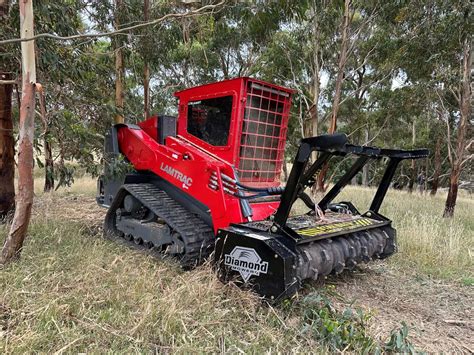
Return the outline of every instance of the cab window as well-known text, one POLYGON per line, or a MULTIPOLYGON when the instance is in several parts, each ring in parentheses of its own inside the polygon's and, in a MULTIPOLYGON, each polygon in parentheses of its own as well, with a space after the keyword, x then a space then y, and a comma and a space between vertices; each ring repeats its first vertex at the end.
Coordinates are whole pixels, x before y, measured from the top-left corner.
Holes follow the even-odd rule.
POLYGON ((189 102, 188 104, 187 131, 194 136, 214 146, 226 146, 228 141, 229 131, 231 118, 233 97, 231 96, 222 97, 189 102))

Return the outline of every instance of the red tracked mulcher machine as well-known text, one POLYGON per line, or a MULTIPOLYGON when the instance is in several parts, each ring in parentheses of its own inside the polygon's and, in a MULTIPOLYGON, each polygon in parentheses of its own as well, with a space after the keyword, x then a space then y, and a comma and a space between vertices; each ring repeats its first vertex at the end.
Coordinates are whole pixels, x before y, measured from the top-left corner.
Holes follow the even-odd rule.
POLYGON ((185 268, 200 264, 215 249, 214 261, 223 280, 231 279, 250 287, 267 299, 280 300, 294 294, 306 279, 315 279, 376 258, 386 258, 396 251, 395 231, 390 220, 378 212, 398 165, 402 160, 422 158, 429 154, 425 149, 409 151, 351 145, 344 134, 326 135, 302 139, 286 186, 281 188, 280 183, 292 90, 250 78, 239 78, 186 89, 175 94, 179 100, 178 117, 154 116, 136 125, 128 124, 114 125, 106 137, 104 174, 98 181, 98 204, 108 208, 104 225, 106 234, 132 245, 176 258, 185 268), (387 161, 386 170, 368 211, 361 214, 351 202, 331 202, 370 159, 387 161), (304 192, 315 183, 315 176, 332 157, 354 155, 357 159, 317 204, 304 192), (120 155, 133 166, 135 172, 118 175, 114 173, 120 155), (290 210, 298 198, 309 208, 306 214, 290 217, 290 210), (313 163, 309 162, 312 151, 318 151, 318 157, 313 163))

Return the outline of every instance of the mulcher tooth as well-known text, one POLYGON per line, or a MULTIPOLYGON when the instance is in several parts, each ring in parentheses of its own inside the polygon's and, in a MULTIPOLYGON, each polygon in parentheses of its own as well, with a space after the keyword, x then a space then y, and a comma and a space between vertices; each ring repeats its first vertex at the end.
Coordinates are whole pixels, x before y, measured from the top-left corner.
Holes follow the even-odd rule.
POLYGON ((354 249, 354 260, 358 262, 361 260, 361 246, 360 239, 357 233, 353 236, 354 237, 348 239, 349 243, 351 243, 351 244, 354 249))
POLYGON ((348 259, 346 262, 346 267, 351 270, 357 265, 357 262, 353 259, 348 259))
POLYGON ((362 252, 362 260, 365 262, 369 262, 370 260, 369 253, 368 255, 368 250, 366 246, 364 246, 361 248, 362 252))
POLYGON ((328 253, 326 249, 322 249, 321 253, 321 257, 323 262, 327 262, 329 259, 328 253))
POLYGON ((318 269, 315 268, 311 268, 311 272, 313 276, 312 275, 311 279, 316 280, 317 280, 318 276, 318 269))
POLYGON ((337 262, 334 267, 334 272, 335 274, 339 274, 344 270, 345 264, 341 262, 337 262))
POLYGON ((362 254, 366 261, 368 260, 368 258, 370 255, 371 248, 370 247, 370 240, 367 234, 363 232, 361 232, 361 239, 363 247, 362 250, 362 254))
POLYGON ((354 247, 346 240, 348 253, 348 258, 354 258, 356 256, 355 252, 356 252, 354 247))
POLYGON ((344 267, 344 262, 346 258, 346 253, 344 253, 344 247, 340 240, 339 239, 335 239, 332 244, 333 257, 334 261, 333 266, 333 270, 337 273, 343 272, 342 271, 344 267))

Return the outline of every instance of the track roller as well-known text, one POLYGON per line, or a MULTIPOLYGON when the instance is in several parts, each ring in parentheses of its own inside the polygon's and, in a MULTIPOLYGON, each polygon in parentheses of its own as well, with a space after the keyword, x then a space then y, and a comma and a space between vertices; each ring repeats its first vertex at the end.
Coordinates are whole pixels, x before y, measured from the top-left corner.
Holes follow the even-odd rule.
POLYGON ((192 267, 202 262, 212 251, 214 235, 212 228, 206 224, 199 218, 172 199, 163 191, 152 184, 124 184, 118 192, 105 218, 104 229, 107 235, 121 239, 129 245, 145 249, 150 249, 172 257, 179 261, 183 267, 192 267))

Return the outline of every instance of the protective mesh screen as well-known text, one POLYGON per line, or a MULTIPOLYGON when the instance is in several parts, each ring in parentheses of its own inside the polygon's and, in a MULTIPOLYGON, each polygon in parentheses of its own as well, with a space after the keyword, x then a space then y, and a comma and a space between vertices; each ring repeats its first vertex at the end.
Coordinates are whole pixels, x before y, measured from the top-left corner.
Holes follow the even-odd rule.
POLYGON ((278 90, 270 86, 258 83, 249 82, 247 90, 247 98, 241 138, 240 159, 238 168, 239 176, 242 182, 251 182, 254 186, 263 185, 268 185, 268 183, 279 182, 285 145, 290 98, 289 94, 278 90))

